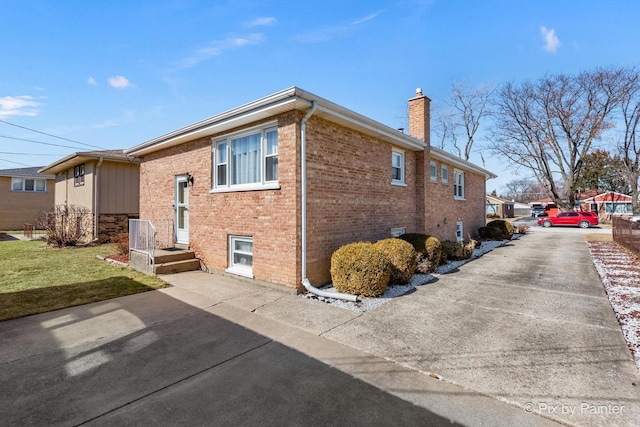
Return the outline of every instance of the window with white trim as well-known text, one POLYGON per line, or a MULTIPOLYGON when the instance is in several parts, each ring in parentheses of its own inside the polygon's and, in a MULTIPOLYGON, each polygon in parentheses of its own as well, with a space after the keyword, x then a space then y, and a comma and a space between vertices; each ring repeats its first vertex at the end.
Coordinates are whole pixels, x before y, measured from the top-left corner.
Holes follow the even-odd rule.
POLYGON ((441 167, 441 183, 444 184, 448 184, 449 178, 449 169, 447 165, 442 164, 441 167))
POLYGON ((454 170, 454 198, 457 199, 464 199, 464 173, 460 171, 454 170))
POLYGON ((436 182, 437 180, 437 165, 435 161, 430 161, 430 179, 432 182, 436 182))
POLYGON ((272 127, 257 128, 230 135, 224 138, 216 139, 213 144, 213 190, 228 190, 258 189, 262 186, 269 186, 273 189, 273 184, 277 185, 278 177, 278 136, 277 127, 272 127))
POLYGON ((394 237, 398 237, 404 234, 406 234, 406 227, 398 227, 394 228, 391 228, 391 236, 394 237))
POLYGON ((11 191, 16 192, 46 192, 46 180, 44 179, 17 178, 12 178, 11 185, 11 191))
POLYGON ((404 151, 393 148, 392 151, 392 184, 405 184, 405 158, 404 151))
POLYGON ((74 167, 74 186, 80 186, 84 185, 85 181, 85 165, 84 163, 74 167))
POLYGON ((457 242, 462 242, 463 240, 463 222, 461 221, 457 221, 456 224, 456 236, 457 242))
POLYGON ((227 273, 228 272, 248 277, 253 277, 252 269, 253 265, 253 241, 251 236, 229 235, 229 256, 227 273))

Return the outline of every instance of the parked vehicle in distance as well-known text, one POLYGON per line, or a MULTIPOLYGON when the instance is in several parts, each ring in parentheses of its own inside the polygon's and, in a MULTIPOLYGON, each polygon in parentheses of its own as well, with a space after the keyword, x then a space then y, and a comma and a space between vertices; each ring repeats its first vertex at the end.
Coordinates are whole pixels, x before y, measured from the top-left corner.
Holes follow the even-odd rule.
POLYGON ((538 225, 548 228, 552 226, 577 226, 581 228, 589 228, 587 227, 598 225, 598 217, 592 212, 561 212, 554 215, 543 217, 538 220, 538 225))
POLYGON ((543 216, 545 215, 545 211, 544 207, 540 206, 536 206, 531 208, 531 216, 534 217, 538 217, 543 216))

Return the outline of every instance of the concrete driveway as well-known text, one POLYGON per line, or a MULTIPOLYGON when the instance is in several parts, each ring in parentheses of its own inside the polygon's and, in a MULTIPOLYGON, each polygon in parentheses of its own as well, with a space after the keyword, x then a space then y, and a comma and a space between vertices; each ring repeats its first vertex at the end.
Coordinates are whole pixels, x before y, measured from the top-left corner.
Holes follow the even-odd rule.
POLYGON ((555 425, 553 420, 572 425, 640 425, 639 377, 584 243, 584 235, 595 230, 559 229, 536 229, 531 234, 495 250, 428 285, 368 313, 356 313, 234 279, 198 272, 163 277, 175 287, 0 323, 0 417, 4 425, 177 425, 451 425, 555 425))

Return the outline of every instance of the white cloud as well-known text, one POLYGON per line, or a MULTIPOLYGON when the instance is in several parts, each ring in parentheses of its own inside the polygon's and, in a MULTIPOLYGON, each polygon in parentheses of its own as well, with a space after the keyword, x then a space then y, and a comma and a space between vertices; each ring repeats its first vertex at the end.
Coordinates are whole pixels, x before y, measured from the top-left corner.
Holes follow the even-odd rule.
POLYGON ((545 26, 541 26, 540 29, 541 34, 545 42, 543 49, 549 52, 554 53, 556 52, 558 48, 561 44, 558 38, 555 33, 555 29, 549 29, 545 26))
POLYGON ((108 82, 111 87, 119 89, 122 89, 133 86, 127 78, 123 76, 114 76, 108 78, 108 82))
POLYGON ((381 12, 376 12, 359 19, 353 21, 348 24, 324 28, 306 33, 300 34, 294 37, 297 42, 310 43, 328 41, 346 34, 356 26, 366 22, 372 20, 381 14, 381 12))
POLYGON ((265 26, 269 26, 274 25, 277 21, 277 19, 273 17, 259 17, 245 24, 248 27, 265 26))
POLYGON ((184 60, 183 62, 185 67, 192 67, 211 58, 219 55, 226 51, 261 43, 265 39, 262 33, 254 33, 241 37, 231 37, 224 39, 211 42, 208 47, 203 48, 197 51, 195 55, 184 60))
POLYGON ((40 106, 42 104, 34 100, 33 96, 6 96, 4 97, 0 97, 0 118, 4 118, 12 116, 36 116, 39 111, 36 107, 40 106))
POLYGON ((87 79, 87 83, 90 85, 97 85, 97 83, 95 79, 91 76, 87 79))
POLYGON ((375 18, 379 15, 380 15, 381 12, 375 12, 377 13, 373 13, 363 18, 353 21, 351 25, 357 25, 366 22, 375 18))

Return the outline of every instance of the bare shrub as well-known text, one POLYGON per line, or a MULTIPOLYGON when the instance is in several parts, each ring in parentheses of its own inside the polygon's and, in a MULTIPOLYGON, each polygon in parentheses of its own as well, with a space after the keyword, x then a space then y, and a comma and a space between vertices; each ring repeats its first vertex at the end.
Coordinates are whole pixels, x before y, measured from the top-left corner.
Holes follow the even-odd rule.
POLYGON ((90 239, 93 223, 93 219, 89 209, 85 207, 74 205, 57 205, 50 211, 41 212, 36 220, 36 224, 38 228, 45 230, 46 234, 47 243, 58 247, 73 246, 86 242, 90 239))
POLYGON ((129 255, 129 232, 122 232, 116 234, 112 239, 112 241, 115 245, 118 251, 118 255, 129 255))

